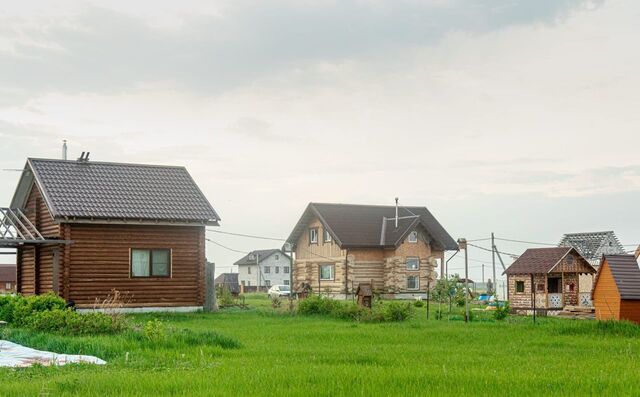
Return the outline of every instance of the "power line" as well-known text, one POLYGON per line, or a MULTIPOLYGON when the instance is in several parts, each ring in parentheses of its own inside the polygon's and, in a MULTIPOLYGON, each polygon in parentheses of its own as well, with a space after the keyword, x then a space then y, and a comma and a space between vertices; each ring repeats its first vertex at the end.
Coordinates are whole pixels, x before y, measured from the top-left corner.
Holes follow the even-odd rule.
MULTIPOLYGON (((479 249, 489 252, 493 252, 493 250, 483 247, 472 244, 469 243, 468 245, 472 246, 479 249)), ((496 250, 496 252, 514 257, 519 257, 519 255, 514 254, 506 252, 496 250)))
POLYGON ((204 239, 214 244, 226 249, 237 253, 248 254, 250 253, 248 252, 242 251, 231 248, 217 242, 211 239, 207 238, 204 239))
POLYGON ((520 243, 537 245, 552 246, 557 246, 557 244, 544 243, 527 241, 512 239, 508 239, 495 237, 495 241, 496 240, 511 242, 520 243))
POLYGON ((216 230, 209 229, 205 229, 209 232, 223 234, 241 237, 245 237, 250 238, 267 240, 278 241, 286 241, 286 239, 277 238, 271 237, 258 236, 246 234, 228 232, 216 230))

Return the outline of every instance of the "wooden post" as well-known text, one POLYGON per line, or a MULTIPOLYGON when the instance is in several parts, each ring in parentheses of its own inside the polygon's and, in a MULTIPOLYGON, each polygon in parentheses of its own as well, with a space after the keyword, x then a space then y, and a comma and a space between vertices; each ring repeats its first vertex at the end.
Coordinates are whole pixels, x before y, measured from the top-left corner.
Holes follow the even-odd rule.
POLYGON ((59 248, 55 248, 53 251, 52 277, 52 289, 54 293, 59 294, 60 290, 60 252, 59 248))
POLYGON ((215 263, 205 261, 205 303, 204 312, 213 312, 218 310, 218 307, 216 299, 215 284, 214 278, 215 272, 215 263))

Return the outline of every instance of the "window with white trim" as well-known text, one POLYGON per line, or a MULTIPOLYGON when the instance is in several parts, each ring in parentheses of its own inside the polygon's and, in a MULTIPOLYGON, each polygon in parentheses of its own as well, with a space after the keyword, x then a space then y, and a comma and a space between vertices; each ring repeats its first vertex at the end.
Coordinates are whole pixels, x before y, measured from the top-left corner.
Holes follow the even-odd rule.
POLYGON ((7 290, 7 291, 12 289, 12 284, 9 282, 8 281, 5 285, 5 290, 7 290))
POLYGON ((326 243, 328 243, 332 242, 332 238, 328 230, 324 229, 324 240, 322 240, 326 243))
POLYGON ((309 243, 312 244, 317 244, 318 242, 318 228, 312 228, 310 229, 309 230, 309 243))
POLYGON ((275 273, 278 274, 280 269, 279 266, 275 266, 275 273))
POLYGON ((279 255, 277 254, 276 253, 275 258, 276 261, 279 260, 279 255))
POLYGON ((131 249, 130 267, 131 271, 131 277, 139 278, 150 277, 170 277, 171 257, 171 249, 131 249))
POLYGON ((283 269, 283 273, 288 274, 289 272, 289 266, 284 266, 283 269))
POLYGON ((407 289, 410 290, 418 290, 419 288, 419 277, 417 276, 407 276, 407 289))
POLYGON ((415 257, 407 257, 406 260, 406 269, 410 271, 415 271, 419 270, 419 258, 415 257))
POLYGON ((264 266, 264 273, 270 273, 270 266, 264 266))
POLYGON ((411 243, 417 243, 418 241, 418 232, 416 231, 411 231, 408 237, 408 242, 411 243))
POLYGON ((289 281, 290 280, 287 279, 283 280, 283 285, 289 285, 289 281))
POLYGON ((334 265, 330 264, 325 264, 327 265, 321 265, 320 268, 320 280, 334 280, 334 265))

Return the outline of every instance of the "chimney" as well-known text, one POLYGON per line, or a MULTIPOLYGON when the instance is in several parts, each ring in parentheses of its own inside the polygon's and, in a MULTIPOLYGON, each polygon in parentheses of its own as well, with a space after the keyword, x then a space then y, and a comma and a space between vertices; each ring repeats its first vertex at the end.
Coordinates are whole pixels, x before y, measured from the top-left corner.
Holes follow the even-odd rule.
POLYGON ((397 196, 395 199, 395 227, 397 230, 398 226, 398 202, 399 200, 397 196))
POLYGON ((67 160, 67 140, 63 140, 62 153, 62 158, 63 160, 67 160))

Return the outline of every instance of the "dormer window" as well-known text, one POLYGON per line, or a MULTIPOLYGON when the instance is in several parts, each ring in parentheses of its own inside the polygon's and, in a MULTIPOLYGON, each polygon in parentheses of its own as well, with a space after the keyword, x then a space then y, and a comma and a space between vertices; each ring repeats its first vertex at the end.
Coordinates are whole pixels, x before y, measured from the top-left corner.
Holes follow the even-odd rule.
POLYGON ((566 260, 567 264, 573 264, 574 260, 574 259, 573 255, 569 254, 568 256, 567 254, 566 260))
POLYGON ((318 228, 313 228, 309 229, 309 243, 312 244, 318 244, 318 228))
POLYGON ((418 235, 417 231, 413 231, 409 234, 408 238, 408 242, 411 243, 417 243, 418 239, 418 235))

